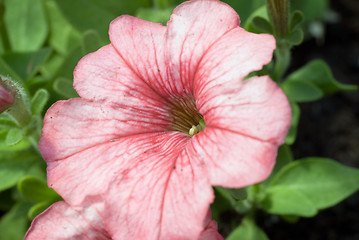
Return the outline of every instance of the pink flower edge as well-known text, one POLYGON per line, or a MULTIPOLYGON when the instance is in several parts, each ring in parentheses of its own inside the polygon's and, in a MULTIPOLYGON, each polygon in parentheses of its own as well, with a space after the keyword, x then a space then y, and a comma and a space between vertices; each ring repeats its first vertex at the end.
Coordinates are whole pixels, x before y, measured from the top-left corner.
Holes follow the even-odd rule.
MULTIPOLYGON (((101 217, 101 213, 104 209, 104 204, 98 203, 85 207, 72 207, 63 201, 55 203, 42 213, 35 218, 25 237, 26 240, 69 240, 67 239, 76 240, 113 240, 113 239, 106 229, 104 222, 101 217)), ((205 219, 208 223, 203 231, 200 235, 199 240, 223 240, 223 238, 217 231, 217 223, 210 219, 210 212, 205 219)))

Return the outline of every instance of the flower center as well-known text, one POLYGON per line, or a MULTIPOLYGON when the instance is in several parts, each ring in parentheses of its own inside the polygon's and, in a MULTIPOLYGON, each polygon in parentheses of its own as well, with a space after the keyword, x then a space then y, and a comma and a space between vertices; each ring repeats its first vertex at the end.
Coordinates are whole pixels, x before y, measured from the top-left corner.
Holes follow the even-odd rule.
POLYGON ((192 136, 204 129, 205 125, 204 121, 202 116, 197 109, 194 98, 190 96, 186 96, 178 98, 172 98, 169 108, 170 107, 169 111, 172 118, 171 126, 171 130, 182 132, 191 136, 192 136))

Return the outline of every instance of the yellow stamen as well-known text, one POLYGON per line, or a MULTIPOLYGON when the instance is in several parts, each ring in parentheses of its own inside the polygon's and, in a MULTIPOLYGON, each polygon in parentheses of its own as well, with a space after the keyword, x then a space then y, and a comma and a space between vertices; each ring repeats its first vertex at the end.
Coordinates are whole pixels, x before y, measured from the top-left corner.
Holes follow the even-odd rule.
POLYGON ((192 125, 192 127, 189 131, 189 135, 192 136, 199 132, 198 128, 196 127, 198 126, 192 125))

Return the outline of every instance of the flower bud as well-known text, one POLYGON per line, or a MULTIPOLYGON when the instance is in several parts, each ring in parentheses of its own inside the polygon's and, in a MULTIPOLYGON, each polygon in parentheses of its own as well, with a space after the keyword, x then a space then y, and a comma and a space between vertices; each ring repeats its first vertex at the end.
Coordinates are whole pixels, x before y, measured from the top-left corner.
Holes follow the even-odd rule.
POLYGON ((13 104, 14 100, 12 95, 1 85, 0 86, 0 113, 1 113, 6 110, 9 106, 13 104))
POLYGON ((8 109, 7 114, 17 121, 20 126, 25 126, 30 122, 31 118, 30 102, 27 96, 25 89, 17 82, 8 77, 0 76, 0 113, 8 109))

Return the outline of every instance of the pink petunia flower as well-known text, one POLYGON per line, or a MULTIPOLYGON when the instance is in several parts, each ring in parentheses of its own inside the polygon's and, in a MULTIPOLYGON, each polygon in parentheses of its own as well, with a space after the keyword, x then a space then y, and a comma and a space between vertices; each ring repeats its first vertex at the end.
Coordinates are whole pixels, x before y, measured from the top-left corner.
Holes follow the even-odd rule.
MULTIPOLYGON (((69 239, 76 240, 111 240, 113 239, 108 232, 100 215, 100 212, 104 210, 104 203, 94 203, 90 206, 84 207, 72 207, 63 201, 55 203, 40 215, 36 217, 25 237, 26 240, 37 240, 54 239, 58 240, 62 239, 65 240, 69 239)), ((223 238, 217 231, 217 224, 213 221, 210 220, 210 214, 208 214, 205 220, 206 227, 200 234, 199 240, 223 240, 223 238)))
POLYGON ((183 3, 175 9, 167 26, 142 20, 131 16, 120 16, 111 23, 109 33, 112 43, 84 57, 78 64, 74 72, 74 87, 81 97, 55 103, 47 112, 39 148, 48 166, 48 185, 54 188, 71 207, 91 206, 95 197, 104 200, 105 208, 99 213, 108 232, 113 239, 180 240, 197 240, 208 224, 205 220, 214 196, 211 185, 238 188, 262 181, 271 173, 275 160, 278 146, 282 144, 290 125, 291 113, 289 104, 282 90, 267 76, 253 77, 243 81, 244 76, 270 62, 276 42, 271 35, 250 33, 239 27, 239 18, 235 11, 224 3, 214 0, 198 0, 183 3))
MULTIPOLYGON (((13 104, 14 100, 12 95, 1 85, 0 86, 0 113, 1 113, 6 110, 9 106, 13 104)), ((1 77, 0 79, 1 81, 1 77)))

